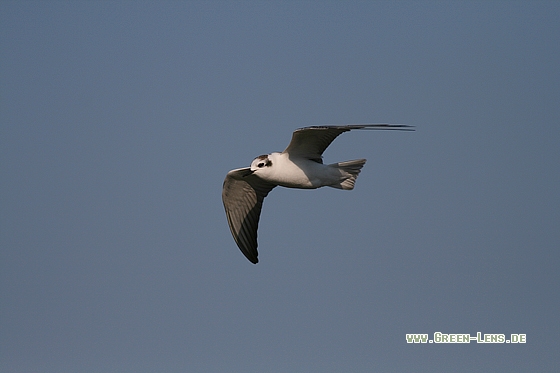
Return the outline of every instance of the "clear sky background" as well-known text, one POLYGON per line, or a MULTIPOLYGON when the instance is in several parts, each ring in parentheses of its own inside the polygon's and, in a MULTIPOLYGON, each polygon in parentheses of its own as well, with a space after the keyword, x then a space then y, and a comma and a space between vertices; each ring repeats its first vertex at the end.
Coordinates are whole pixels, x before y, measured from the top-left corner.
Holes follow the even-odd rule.
POLYGON ((560 274, 560 2, 546 2, 335 2, 159 2, 1 1, 0 6, 0 372, 251 372, 494 371, 552 371, 560 366, 560 274), (341 135, 324 154, 327 163, 360 158, 369 159, 353 191, 275 189, 265 201, 259 232, 260 263, 254 266, 241 254, 230 235, 221 199, 222 182, 229 169, 248 166, 255 156, 285 149, 294 129, 314 124, 403 123, 416 126, 416 132, 352 132, 341 135), (526 333, 527 344, 406 344, 405 333, 456 333, 526 333))

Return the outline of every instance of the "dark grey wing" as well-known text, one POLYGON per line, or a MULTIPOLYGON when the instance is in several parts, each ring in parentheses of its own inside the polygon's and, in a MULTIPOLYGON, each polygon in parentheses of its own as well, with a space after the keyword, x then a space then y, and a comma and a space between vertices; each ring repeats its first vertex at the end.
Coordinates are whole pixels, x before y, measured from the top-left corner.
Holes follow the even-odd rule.
POLYGON ((233 237, 236 243, 244 255, 254 264, 258 263, 257 238, 257 231, 263 200, 276 185, 267 182, 252 174, 250 168, 242 168, 228 172, 223 185, 222 198, 229 226, 233 237))
POLYGON ((314 126, 301 128, 294 131, 291 142, 283 152, 293 156, 297 156, 315 160, 321 163, 321 158, 323 153, 336 137, 345 132, 356 129, 396 130, 413 130, 411 126, 405 125, 377 124, 363 124, 361 125, 323 126, 314 126))

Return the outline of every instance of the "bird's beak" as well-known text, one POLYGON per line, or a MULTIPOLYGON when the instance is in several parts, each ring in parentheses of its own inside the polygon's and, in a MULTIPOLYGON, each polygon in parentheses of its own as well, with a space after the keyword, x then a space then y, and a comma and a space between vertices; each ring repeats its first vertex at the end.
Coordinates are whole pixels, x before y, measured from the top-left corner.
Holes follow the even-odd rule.
POLYGON ((246 177, 252 175, 255 171, 256 170, 246 169, 248 170, 244 170, 244 172, 242 176, 242 177, 246 177))

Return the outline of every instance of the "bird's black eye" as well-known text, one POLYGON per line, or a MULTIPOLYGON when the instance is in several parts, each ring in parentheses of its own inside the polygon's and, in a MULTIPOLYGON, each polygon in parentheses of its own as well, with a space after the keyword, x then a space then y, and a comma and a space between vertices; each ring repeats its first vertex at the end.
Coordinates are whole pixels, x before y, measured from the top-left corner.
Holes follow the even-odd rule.
POLYGON ((264 163, 259 163, 258 166, 260 168, 262 168, 264 165, 264 163))

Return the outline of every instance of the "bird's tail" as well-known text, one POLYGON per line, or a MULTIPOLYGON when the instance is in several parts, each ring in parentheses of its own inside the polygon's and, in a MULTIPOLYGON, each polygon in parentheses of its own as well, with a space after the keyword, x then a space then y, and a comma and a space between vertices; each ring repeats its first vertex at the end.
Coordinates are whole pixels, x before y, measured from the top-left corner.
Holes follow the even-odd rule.
POLYGON ((341 170, 342 178, 340 183, 336 184, 330 185, 331 187, 346 190, 353 190, 355 182, 362 168, 366 162, 366 159, 359 159, 355 160, 342 162, 331 164, 329 166, 337 168, 341 170))

